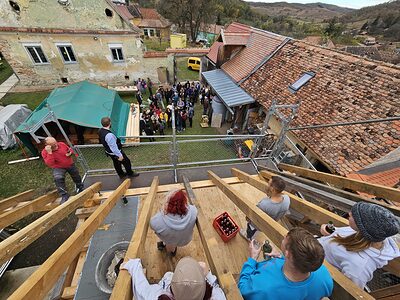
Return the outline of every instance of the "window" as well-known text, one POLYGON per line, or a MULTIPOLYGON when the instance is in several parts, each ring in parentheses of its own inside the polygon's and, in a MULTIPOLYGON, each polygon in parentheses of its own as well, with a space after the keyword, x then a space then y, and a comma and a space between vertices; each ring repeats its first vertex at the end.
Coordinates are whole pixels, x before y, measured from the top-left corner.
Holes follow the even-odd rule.
POLYGON ((144 35, 147 36, 148 36, 148 29, 143 29, 144 35))
POLYGON ((293 93, 297 92, 297 91, 311 80, 316 74, 317 73, 311 72, 307 72, 303 74, 302 75, 296 82, 295 82, 289 86, 289 90, 293 93))
POLYGON ((74 53, 71 44, 57 44, 57 46, 65 63, 76 63, 77 61, 74 53))
POLYGON ((122 44, 110 44, 109 46, 112 56, 114 62, 119 62, 124 61, 124 58, 122 48, 122 44))
POLYGON ((61 77, 61 82, 64 84, 68 84, 68 78, 64 77, 61 77))
POLYGON ((195 60, 189 60, 190 65, 191 64, 195 64, 195 60))
POLYGON ((159 37, 160 37, 160 30, 158 29, 156 29, 156 36, 159 37))
POLYGON ((152 28, 144 28, 143 31, 145 36, 153 37, 155 36, 159 36, 160 33, 159 30, 156 30, 152 28))
POLYGON ((113 13, 110 9, 106 8, 105 11, 106 16, 109 17, 113 17, 113 13))
POLYGON ((20 8, 18 4, 14 1, 9 1, 10 6, 12 7, 14 11, 18 13, 20 12, 20 8))
POLYGON ((155 30, 153 29, 149 29, 149 36, 151 37, 155 36, 155 30))
POLYGON ((29 45, 25 45, 25 47, 31 58, 35 65, 36 64, 48 64, 48 61, 42 50, 41 45, 37 44, 27 44, 29 45))

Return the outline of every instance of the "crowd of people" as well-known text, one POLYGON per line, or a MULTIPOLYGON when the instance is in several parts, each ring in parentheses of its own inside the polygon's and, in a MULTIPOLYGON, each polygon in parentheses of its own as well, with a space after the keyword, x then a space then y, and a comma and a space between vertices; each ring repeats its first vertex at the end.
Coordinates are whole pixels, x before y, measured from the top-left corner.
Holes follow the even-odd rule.
POLYGON ((154 134, 164 135, 167 128, 172 128, 172 123, 175 119, 175 127, 178 133, 185 131, 187 127, 192 127, 195 110, 195 105, 199 100, 203 108, 201 113, 207 116, 211 123, 212 109, 211 103, 213 96, 208 88, 202 85, 198 82, 187 82, 183 84, 179 83, 174 85, 170 88, 159 87, 153 95, 153 82, 148 77, 147 81, 139 78, 135 83, 137 88, 136 98, 141 109, 140 118, 140 133, 144 136, 148 136, 150 141, 154 141, 154 134), (149 96, 146 104, 142 98, 148 88, 149 96), (174 111, 174 116, 171 115, 174 111))

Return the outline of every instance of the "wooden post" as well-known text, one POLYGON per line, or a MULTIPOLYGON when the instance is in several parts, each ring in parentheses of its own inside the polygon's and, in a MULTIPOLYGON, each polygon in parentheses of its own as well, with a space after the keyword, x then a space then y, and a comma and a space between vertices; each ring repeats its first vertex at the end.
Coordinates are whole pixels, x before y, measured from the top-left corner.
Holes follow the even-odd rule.
POLYGON ((31 189, 26 191, 10 197, 2 200, 0 202, 0 211, 2 211, 19 203, 20 202, 28 201, 32 199, 34 195, 34 190, 31 189))
MULTIPOLYGON (((126 179, 110 196, 65 242, 38 268, 10 297, 9 300, 30 299, 42 299, 54 285, 60 276, 74 260, 85 244, 101 224, 112 209, 117 201, 121 198, 130 185, 130 180, 126 179)), ((96 183, 97 188, 100 188, 100 183, 96 183)), ((85 193, 85 191, 74 197, 76 197, 85 193)), ((82 204, 85 201, 81 199, 82 204)))
POLYGON ((223 258, 224 254, 222 250, 218 245, 217 241, 212 233, 213 229, 209 221, 205 216, 201 206, 199 205, 189 181, 184 175, 183 177, 184 185, 188 196, 189 202, 197 207, 198 212, 196 224, 199 232, 200 238, 204 248, 206 256, 211 268, 212 272, 216 275, 219 280, 219 282, 225 293, 227 299, 243 299, 233 276, 229 269, 229 265, 226 264, 223 258))
POLYGON ((58 196, 57 190, 42 196, 25 204, 21 206, 8 211, 0 215, 0 229, 8 226, 19 220, 40 209, 47 204, 54 201, 58 196))
MULTIPOLYGON (((244 214, 249 217, 252 221, 262 232, 268 236, 275 245, 279 245, 288 232, 285 228, 262 211, 249 201, 242 195, 227 184, 219 177, 212 172, 208 170, 209 177, 221 191, 225 193, 244 214)), ((329 271, 335 283, 333 293, 331 299, 344 300, 350 299, 369 300, 374 299, 370 295, 361 289, 334 267, 325 261, 324 264, 329 271)))
POLYGON ((33 222, 16 233, 6 239, 0 243, 0 265, 24 249, 56 224, 66 217, 86 200, 92 197, 96 192, 100 191, 101 183, 96 183, 91 186, 79 194, 72 197, 67 201, 61 205, 33 222))
MULTIPOLYGON (((159 181, 157 175, 153 180, 151 185, 150 190, 145 200, 137 223, 132 237, 128 248, 125 257, 124 262, 138 257, 139 252, 143 246, 146 238, 155 197, 156 197, 159 181)), ((121 269, 115 284, 110 300, 130 300, 133 298, 133 294, 131 282, 131 276, 127 270, 121 269)))
POLYGON ((284 164, 279 164, 279 167, 284 170, 289 171, 303 177, 309 178, 314 180, 326 182, 340 188, 345 188, 374 195, 380 197, 390 200, 398 204, 400 203, 400 190, 393 188, 375 184, 369 183, 362 181, 348 178, 340 176, 317 171, 315 171, 295 166, 284 164))

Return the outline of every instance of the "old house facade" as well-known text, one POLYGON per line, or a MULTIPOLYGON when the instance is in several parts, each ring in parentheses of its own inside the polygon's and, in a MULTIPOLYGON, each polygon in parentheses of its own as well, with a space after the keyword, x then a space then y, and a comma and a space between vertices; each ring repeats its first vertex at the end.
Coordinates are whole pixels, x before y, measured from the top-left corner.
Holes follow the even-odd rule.
POLYGON ((53 1, 39 0, 35 1, 23 0, 15 1, 1 1, 0 6, 0 51, 10 64, 18 77, 22 86, 47 86, 78 82, 82 80, 89 80, 107 85, 113 85, 126 84, 139 77, 149 77, 158 82, 157 68, 161 67, 168 68, 170 62, 165 58, 144 58, 142 43, 140 39, 140 30, 115 8, 116 4, 109 0, 71 0, 53 1))

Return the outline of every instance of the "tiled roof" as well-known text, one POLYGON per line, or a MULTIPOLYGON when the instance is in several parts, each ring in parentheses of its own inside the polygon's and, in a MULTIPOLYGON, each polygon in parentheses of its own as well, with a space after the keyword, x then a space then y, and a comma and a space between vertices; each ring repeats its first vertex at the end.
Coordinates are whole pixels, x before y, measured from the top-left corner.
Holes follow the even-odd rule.
POLYGON ((222 29, 221 33, 222 39, 224 45, 243 45, 243 46, 247 45, 250 37, 250 33, 236 32, 224 32, 222 29))
POLYGON ((219 49, 222 44, 223 46, 223 42, 214 42, 209 51, 207 55, 207 56, 211 61, 215 63, 217 62, 218 52, 219 49))
POLYGON ((170 26, 171 24, 164 18, 158 13, 156 9, 146 8, 140 8, 140 12, 142 17, 142 20, 138 26, 142 28, 147 28, 145 27, 152 28, 165 28, 170 26))
POLYGON ((335 48, 335 44, 333 43, 331 39, 324 40, 321 36, 309 36, 305 38, 302 40, 311 44, 318 45, 330 48, 335 48))
MULTIPOLYGON (((276 100, 283 105, 300 101, 301 105, 293 126, 334 123, 400 116, 400 68, 386 63, 368 60, 346 53, 311 45, 297 41, 290 41, 284 46, 266 63, 245 81, 241 86, 266 108, 270 107, 272 98, 276 100), (305 71, 312 71, 317 74, 294 95, 289 91, 288 86, 296 81, 305 71)), ((292 131, 298 138, 335 172, 344 175, 360 170, 400 146, 400 121, 367 124, 292 131)))
POLYGON ((221 29, 223 29, 223 27, 222 25, 212 24, 206 24, 202 23, 200 27, 200 31, 209 33, 217 35, 220 34, 221 29))
POLYGON ((167 57, 168 55, 168 53, 164 51, 147 51, 143 53, 143 58, 154 58, 167 57))
POLYGON ((346 46, 345 49, 346 52, 356 55, 360 56, 365 57, 376 60, 382 60, 381 54, 376 46, 346 46))
POLYGON ((250 37, 246 46, 237 54, 231 59, 222 65, 221 68, 237 82, 243 79, 251 73, 263 60, 271 54, 282 44, 286 37, 269 32, 244 25, 240 27, 237 22, 232 24, 235 26, 229 25, 224 33, 233 31, 231 30, 242 30, 243 34, 247 28, 250 32, 250 37))
POLYGON ((229 24, 227 28, 226 27, 225 32, 235 32, 250 33, 251 31, 251 27, 247 25, 235 22, 234 22, 230 24, 229 24))
POLYGON ((348 178, 359 180, 374 184, 382 185, 390 187, 393 187, 400 182, 400 167, 399 167, 381 172, 375 173, 370 175, 366 175, 358 173, 352 173, 347 175, 348 178))
POLYGON ((125 5, 116 5, 115 3, 114 7, 118 14, 129 20, 133 19, 134 18, 130 11, 129 11, 127 6, 125 5))
POLYGON ((165 51, 165 52, 170 53, 180 53, 198 55, 204 55, 208 53, 209 52, 209 48, 181 48, 175 49, 171 48, 167 48, 165 51))

